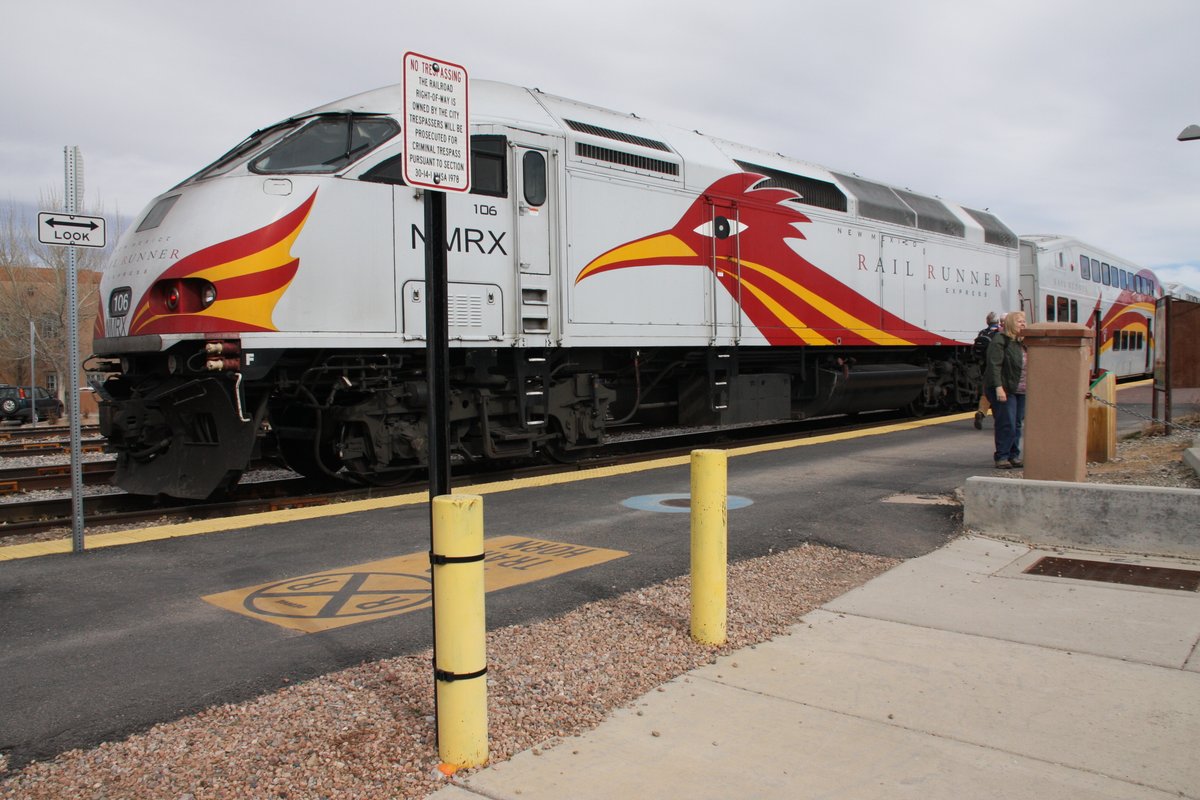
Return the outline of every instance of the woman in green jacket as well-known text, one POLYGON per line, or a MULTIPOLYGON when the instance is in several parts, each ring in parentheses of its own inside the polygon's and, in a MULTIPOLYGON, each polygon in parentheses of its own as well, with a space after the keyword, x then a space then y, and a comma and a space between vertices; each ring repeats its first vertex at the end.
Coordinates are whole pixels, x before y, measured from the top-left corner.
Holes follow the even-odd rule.
POLYGON ((986 396, 992 405, 995 422, 995 443, 994 462, 997 469, 1022 468, 1023 464, 1020 457, 1020 442, 1025 406, 1025 349, 1022 343, 1026 322, 1024 312, 1015 311, 1007 314, 1001 331, 994 336, 986 352, 984 374, 984 388, 986 396))

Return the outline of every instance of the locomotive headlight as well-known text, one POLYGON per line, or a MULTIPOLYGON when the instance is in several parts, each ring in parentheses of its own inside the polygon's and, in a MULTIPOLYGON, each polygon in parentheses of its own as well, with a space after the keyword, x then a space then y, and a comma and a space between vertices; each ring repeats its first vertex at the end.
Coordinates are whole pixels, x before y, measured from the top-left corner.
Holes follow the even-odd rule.
POLYGON ((207 280, 191 278, 160 281, 155 287, 155 292, 165 311, 169 313, 195 314, 212 306, 217 301, 217 291, 215 286, 207 280))

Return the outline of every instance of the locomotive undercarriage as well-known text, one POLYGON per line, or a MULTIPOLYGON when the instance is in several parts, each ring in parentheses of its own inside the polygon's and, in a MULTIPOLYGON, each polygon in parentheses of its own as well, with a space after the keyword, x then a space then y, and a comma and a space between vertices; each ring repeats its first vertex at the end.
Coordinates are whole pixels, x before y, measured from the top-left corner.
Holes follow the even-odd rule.
MULTIPOLYGON (((920 413, 968 408, 978 400, 980 370, 967 348, 857 349, 708 348, 503 350, 452 348, 448 422, 451 462, 525 460, 544 454, 559 459, 578 457, 603 444, 609 435, 637 426, 720 426, 898 408, 920 413)), ((117 484, 134 493, 204 498, 231 486, 253 459, 275 460, 308 477, 381 485, 405 480, 428 461, 424 351, 384 352, 257 351, 252 368, 192 374, 164 374, 150 355, 108 380, 101 389, 101 429, 118 457, 117 484)))

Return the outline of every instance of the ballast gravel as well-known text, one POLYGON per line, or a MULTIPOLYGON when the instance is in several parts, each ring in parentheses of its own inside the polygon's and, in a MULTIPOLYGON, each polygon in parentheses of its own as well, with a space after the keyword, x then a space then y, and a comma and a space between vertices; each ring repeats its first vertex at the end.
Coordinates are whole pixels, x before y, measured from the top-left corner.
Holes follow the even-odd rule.
MULTIPOLYGON (((366 798, 421 798, 445 784, 435 746, 430 651, 369 663, 293 685, 244 703, 219 706, 89 750, 74 750, 0 778, 0 797, 6 800, 164 798, 172 800, 366 798)), ((782 634, 807 612, 896 565, 896 560, 813 545, 730 565, 728 572, 728 642, 722 647, 702 646, 689 638, 690 586, 687 576, 580 607, 564 615, 529 625, 500 629, 488 634, 488 737, 490 764, 501 762, 526 749, 549 746, 593 728, 610 713, 674 677, 732 651, 782 634)))

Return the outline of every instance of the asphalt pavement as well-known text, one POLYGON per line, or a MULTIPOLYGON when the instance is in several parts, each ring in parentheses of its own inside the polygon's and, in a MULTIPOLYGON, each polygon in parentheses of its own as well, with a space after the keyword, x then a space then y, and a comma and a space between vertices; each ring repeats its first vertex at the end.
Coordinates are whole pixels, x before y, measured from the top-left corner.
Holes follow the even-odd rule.
MULTIPOLYGON (((423 497, 413 496, 320 509, 299 509, 251 517, 88 537, 87 554, 53 553, 61 544, 0 549, 0 746, 13 767, 76 747, 93 746, 212 705, 243 700, 290 683, 367 660, 418 652, 429 646, 430 622, 413 559, 428 559, 428 519, 423 497), (350 587, 362 588, 390 559, 402 559, 409 584, 384 586, 349 602, 350 587), (283 612, 315 595, 311 587, 337 581, 338 589, 307 610, 283 612), (389 607, 376 613, 361 613, 383 597, 389 607), (309 588, 306 597, 287 593, 295 587, 309 588)), ((959 533, 959 507, 911 499, 952 496, 970 476, 992 473, 990 431, 974 431, 970 414, 903 424, 879 431, 734 451, 730 461, 730 558, 736 561, 810 541, 926 563, 959 533)), ((579 604, 684 574, 688 568, 688 517, 678 501, 688 493, 687 459, 546 480, 454 488, 485 495, 485 529, 498 560, 523 574, 488 596, 489 626, 512 625, 561 613, 579 604), (586 566, 529 570, 528 553, 566 547, 591 550, 586 566)), ((954 605, 971 617, 998 613, 956 597, 923 600, 930 606, 954 605)), ((858 635, 839 626, 852 616, 830 604, 836 637, 858 635)), ((1002 587, 981 567, 971 567, 977 583, 1002 587)), ((939 576, 931 572, 913 579, 926 591, 939 576)), ((968 627, 955 634, 988 638, 968 627)), ((1183 671, 1195 673, 1195 656, 1183 671)))
MULTIPOLYGON (((361 662, 421 652, 431 641, 428 589, 429 522, 424 496, 416 495, 87 537, 87 552, 49 554, 63 543, 0 548, 0 747, 14 767, 76 747, 90 747, 220 703, 239 702, 283 686, 361 662)), ((886 429, 735 451, 729 462, 731 561, 812 542, 905 559, 928 553, 954 537, 960 525, 957 505, 895 502, 923 495, 950 498, 966 477, 990 469, 991 440, 962 416, 897 424, 886 429)), ((553 478, 454 488, 483 494, 490 574, 507 576, 487 597, 489 627, 516 625, 566 612, 584 602, 609 597, 684 574, 689 570, 688 459, 684 457, 553 478), (588 550, 587 558, 569 556, 573 548, 588 550)))

